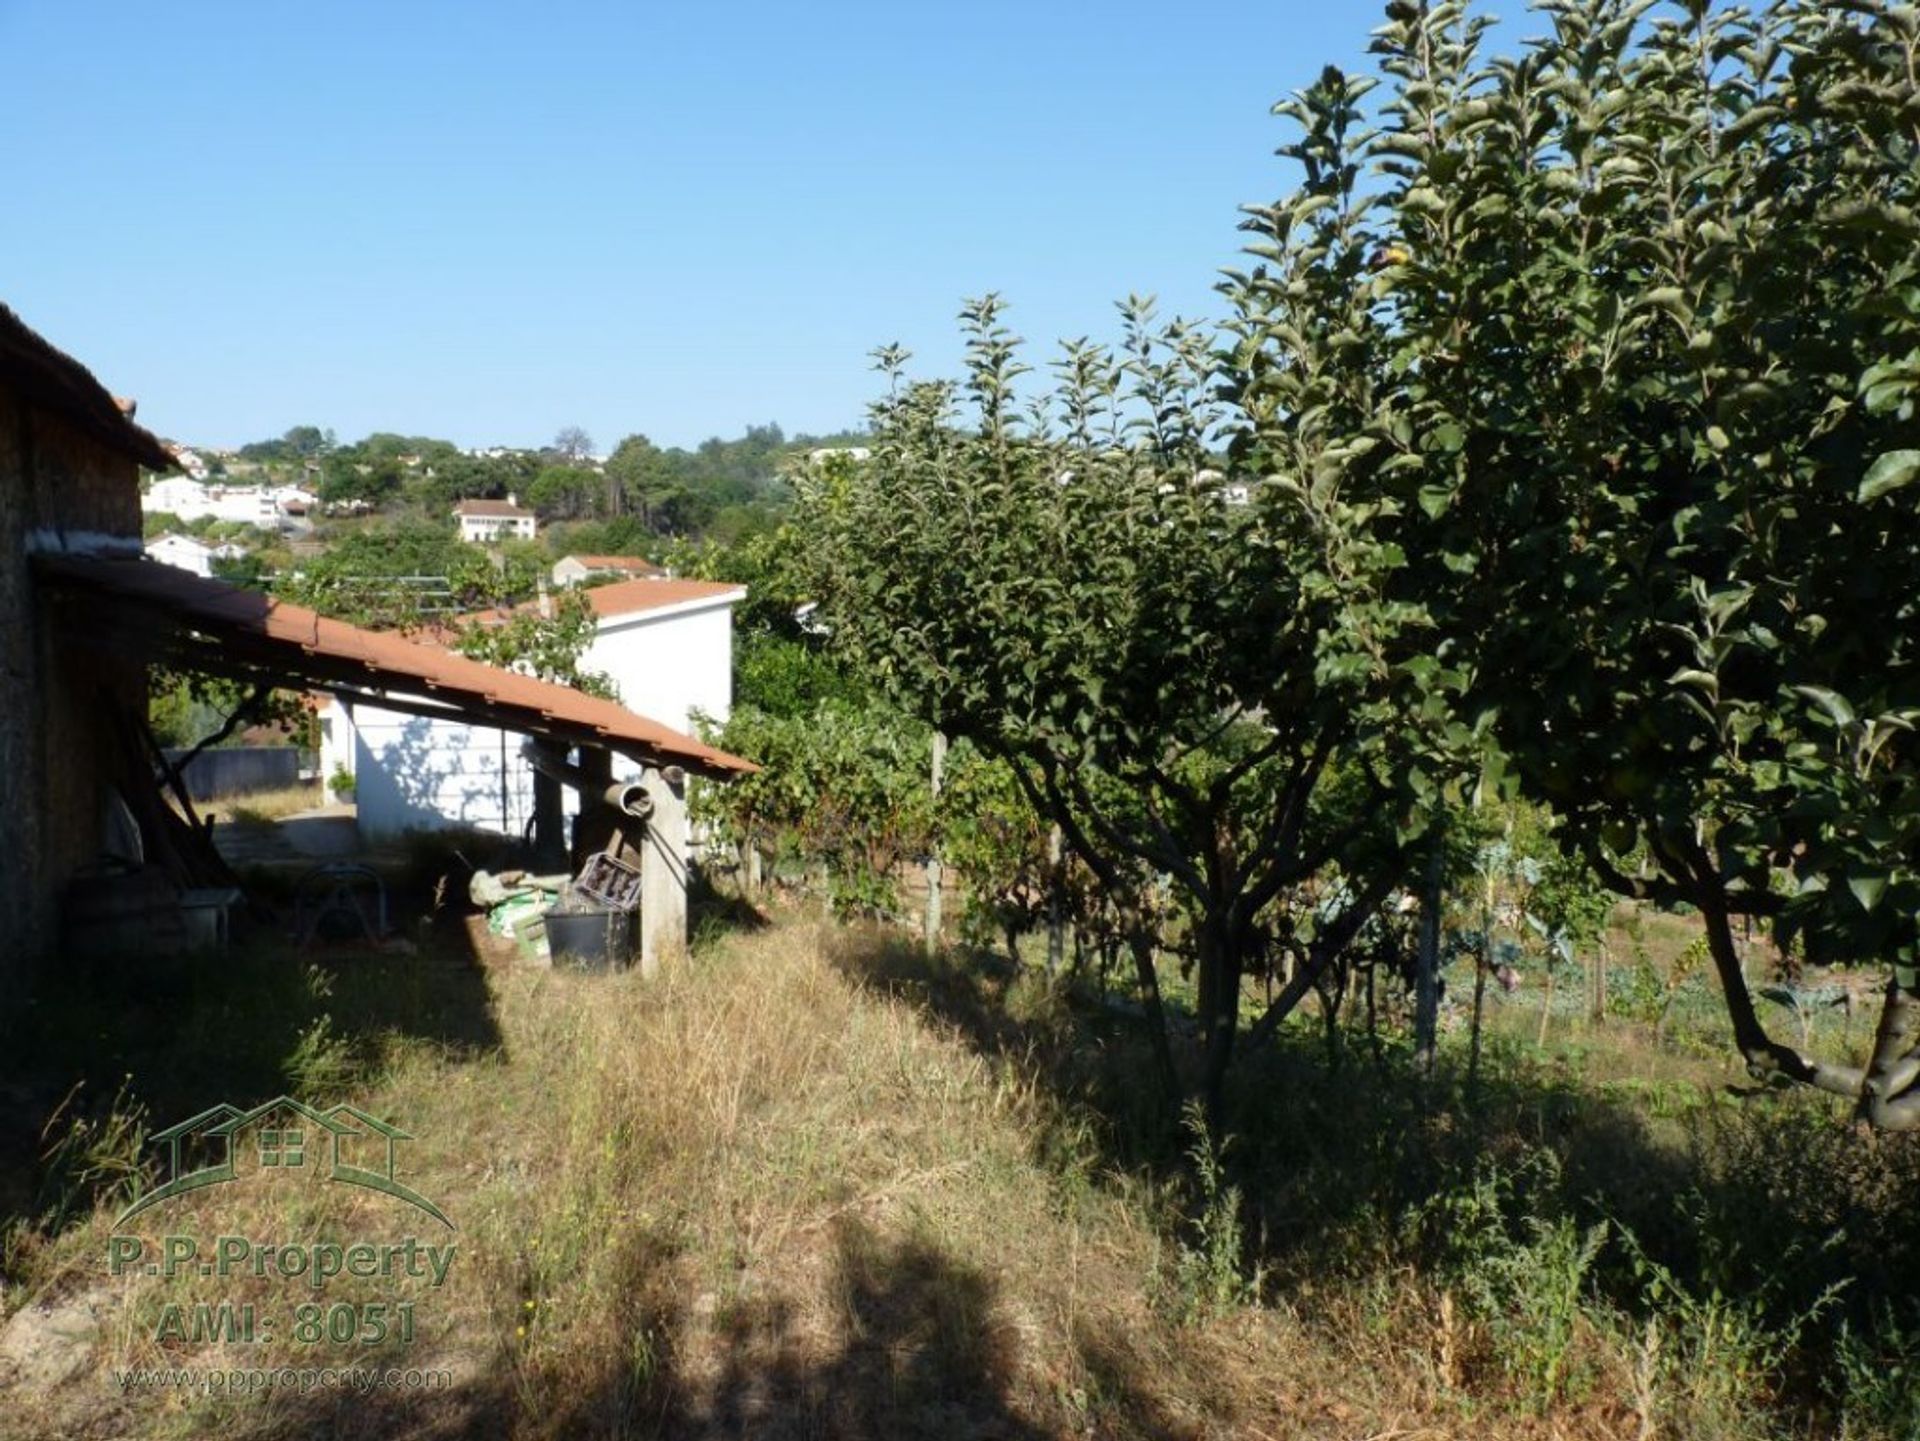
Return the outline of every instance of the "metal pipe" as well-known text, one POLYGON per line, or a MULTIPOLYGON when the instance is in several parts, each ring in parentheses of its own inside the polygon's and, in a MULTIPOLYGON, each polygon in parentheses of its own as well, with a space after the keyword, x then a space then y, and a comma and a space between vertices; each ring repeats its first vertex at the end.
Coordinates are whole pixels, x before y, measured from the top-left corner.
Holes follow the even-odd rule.
POLYGON ((528 741, 521 747, 521 755, 535 770, 578 791, 584 796, 598 793, 605 804, 635 819, 647 819, 653 811, 653 799, 641 782, 618 782, 604 786, 581 768, 542 752, 534 742, 528 741))

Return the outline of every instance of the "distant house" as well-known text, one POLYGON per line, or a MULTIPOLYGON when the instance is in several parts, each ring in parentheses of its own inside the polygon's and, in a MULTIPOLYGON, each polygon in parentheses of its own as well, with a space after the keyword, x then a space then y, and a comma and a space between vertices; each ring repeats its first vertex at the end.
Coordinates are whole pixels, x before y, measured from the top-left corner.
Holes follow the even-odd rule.
POLYGON ((640 557, 595 555, 569 555, 554 564, 551 574, 553 584, 557 587, 576 585, 591 579, 614 577, 621 579, 662 578, 667 574, 663 569, 640 557))
POLYGON ((507 537, 533 538, 536 533, 537 520, 534 512, 519 507, 515 496, 509 495, 505 501, 491 500, 463 500, 454 507, 453 513, 459 523, 461 540, 471 543, 491 543, 507 537))
POLYGON ((276 529, 282 516, 276 491, 260 486, 209 486, 191 478, 175 476, 155 481, 141 498, 142 512, 171 514, 183 520, 211 519, 248 524, 264 529, 276 529))
POLYGON ((206 578, 213 577, 213 561, 240 557, 245 554, 244 548, 234 544, 211 545, 191 537, 169 533, 146 543, 144 548, 147 557, 206 578))
MULTIPOLYGON (((500 730, 357 704, 351 708, 332 701, 319 710, 322 772, 330 777, 341 769, 354 778, 358 828, 364 837, 377 838, 415 829, 467 826, 519 836, 532 816, 533 774, 516 738, 500 730)), ((732 696, 732 611, 747 595, 741 586, 699 581, 637 579, 585 591, 596 618, 596 633, 580 664, 613 679, 621 704, 682 731, 691 731, 695 712, 722 722, 730 712, 732 696)), ((616 779, 635 778, 639 768, 617 759, 616 779)), ((571 814, 578 800, 569 788, 564 801, 571 814)))

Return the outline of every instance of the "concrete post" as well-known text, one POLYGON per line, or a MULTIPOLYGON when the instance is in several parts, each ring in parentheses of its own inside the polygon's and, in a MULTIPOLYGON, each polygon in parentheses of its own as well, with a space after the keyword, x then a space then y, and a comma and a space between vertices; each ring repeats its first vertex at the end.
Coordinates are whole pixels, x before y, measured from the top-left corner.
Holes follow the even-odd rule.
POLYGON ((688 940, 689 823, 684 772, 675 766, 663 770, 648 768, 642 776, 653 806, 647 829, 641 865, 641 972, 648 979, 656 977, 663 963, 671 963, 686 955, 688 940))

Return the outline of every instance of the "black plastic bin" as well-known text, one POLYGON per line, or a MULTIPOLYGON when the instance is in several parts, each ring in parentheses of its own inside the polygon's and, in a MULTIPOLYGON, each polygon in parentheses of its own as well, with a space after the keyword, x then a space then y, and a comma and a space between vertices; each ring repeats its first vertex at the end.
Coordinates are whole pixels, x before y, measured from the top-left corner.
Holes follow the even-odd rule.
POLYGON ((550 957, 555 965, 564 964, 587 970, 621 970, 630 965, 633 958, 634 912, 608 910, 565 911, 548 910, 544 918, 550 957))

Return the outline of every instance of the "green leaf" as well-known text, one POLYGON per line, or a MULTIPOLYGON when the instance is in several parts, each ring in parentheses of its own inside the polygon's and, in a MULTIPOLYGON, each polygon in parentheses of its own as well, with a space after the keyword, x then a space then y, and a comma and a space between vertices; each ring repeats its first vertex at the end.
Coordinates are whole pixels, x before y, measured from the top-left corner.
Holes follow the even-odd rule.
POLYGON ((1859 488, 1858 499, 1862 502, 1870 501, 1909 483, 1920 473, 1920 450, 1907 449, 1889 452, 1881 456, 1868 471, 1859 488))
POLYGON ((1865 873, 1855 873, 1848 876, 1849 888, 1864 910, 1872 912, 1885 892, 1887 881, 1885 874, 1865 873))
POLYGON ((1794 686, 1796 692, 1819 705, 1838 726, 1850 726, 1855 719, 1855 713, 1849 703, 1835 691, 1825 687, 1810 685, 1794 686))

